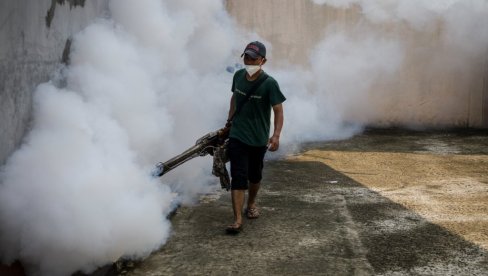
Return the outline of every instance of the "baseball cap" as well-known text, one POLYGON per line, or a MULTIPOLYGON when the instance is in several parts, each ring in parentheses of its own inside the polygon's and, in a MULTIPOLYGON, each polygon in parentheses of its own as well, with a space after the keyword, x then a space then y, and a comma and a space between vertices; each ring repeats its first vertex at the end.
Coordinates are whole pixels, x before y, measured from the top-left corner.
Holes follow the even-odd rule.
POLYGON ((260 56, 264 58, 266 55, 266 49, 263 43, 262 43, 258 41, 255 41, 248 44, 245 49, 241 56, 241 57, 245 54, 247 54, 253 58, 254 59, 258 58, 260 56))

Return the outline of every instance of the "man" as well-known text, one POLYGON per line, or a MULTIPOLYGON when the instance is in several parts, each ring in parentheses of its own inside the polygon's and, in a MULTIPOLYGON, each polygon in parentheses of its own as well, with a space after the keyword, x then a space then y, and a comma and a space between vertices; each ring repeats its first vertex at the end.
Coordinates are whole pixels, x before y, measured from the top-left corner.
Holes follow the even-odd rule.
POLYGON ((228 226, 226 232, 236 234, 241 231, 243 222, 242 214, 245 200, 245 191, 248 190, 247 207, 244 214, 250 219, 259 218, 259 210, 256 204, 256 197, 259 190, 262 177, 263 161, 267 150, 274 151, 278 150, 280 135, 284 120, 282 104, 286 99, 282 93, 276 80, 269 76, 261 68, 266 62, 266 48, 261 42, 255 41, 247 45, 242 55, 245 67, 234 74, 232 86, 233 95, 230 102, 229 121, 232 117, 232 123, 230 131, 228 152, 230 160, 231 172, 231 192, 234 217, 234 223, 228 226), (258 87, 246 101, 246 95, 255 83, 263 81, 258 87), (271 110, 274 114, 274 124, 273 135, 269 137, 270 132, 271 110), (264 81, 259 80, 264 77, 264 81))

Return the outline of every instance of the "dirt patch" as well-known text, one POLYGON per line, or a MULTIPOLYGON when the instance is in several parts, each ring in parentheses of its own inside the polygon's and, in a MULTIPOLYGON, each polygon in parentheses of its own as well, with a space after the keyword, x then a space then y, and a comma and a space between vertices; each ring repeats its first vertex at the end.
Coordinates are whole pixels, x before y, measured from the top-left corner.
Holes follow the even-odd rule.
MULTIPOLYGON (((464 237, 465 239, 488 249, 488 155, 483 153, 486 149, 484 135, 472 136, 467 139, 453 134, 449 135, 432 135, 427 137, 423 134, 418 136, 410 137, 398 145, 403 152, 384 152, 378 151, 388 148, 388 144, 370 144, 364 143, 364 137, 354 138, 343 143, 350 143, 363 144, 360 151, 332 150, 333 144, 338 144, 342 142, 335 142, 328 145, 329 149, 315 150, 309 150, 298 156, 291 158, 296 160, 315 161, 321 162, 344 174, 369 188, 419 214, 428 220, 464 237), (478 147, 482 155, 475 152, 478 147), (464 151, 468 146, 469 152, 464 151)), ((373 140, 376 135, 369 133, 367 141, 373 140)), ((381 138, 386 138, 382 133, 381 138)))

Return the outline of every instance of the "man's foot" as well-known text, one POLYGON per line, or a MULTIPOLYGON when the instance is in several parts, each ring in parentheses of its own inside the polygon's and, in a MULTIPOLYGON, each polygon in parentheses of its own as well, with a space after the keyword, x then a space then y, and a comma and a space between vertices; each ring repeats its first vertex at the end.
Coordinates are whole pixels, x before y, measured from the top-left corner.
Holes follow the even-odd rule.
POLYGON ((254 208, 247 208, 245 212, 247 217, 247 218, 251 219, 255 219, 259 217, 260 215, 259 211, 257 207, 252 207, 254 208))
POLYGON ((235 223, 228 226, 227 225, 226 232, 228 234, 237 234, 241 232, 242 230, 242 223, 235 223))

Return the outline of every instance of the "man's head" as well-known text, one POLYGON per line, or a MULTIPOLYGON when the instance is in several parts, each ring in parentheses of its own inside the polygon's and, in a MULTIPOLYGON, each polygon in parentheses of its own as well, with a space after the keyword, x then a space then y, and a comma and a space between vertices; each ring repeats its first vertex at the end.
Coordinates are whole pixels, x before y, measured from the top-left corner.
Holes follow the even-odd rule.
POLYGON ((241 56, 242 57, 244 57, 244 64, 249 65, 263 65, 266 61, 266 48, 263 43, 262 43, 258 41, 255 41, 248 44, 245 49, 241 56))
POLYGON ((253 59, 257 59, 259 57, 265 58, 266 56, 266 49, 263 43, 262 43, 258 41, 254 41, 254 42, 249 43, 246 47, 241 57, 247 54, 248 55, 253 59))

